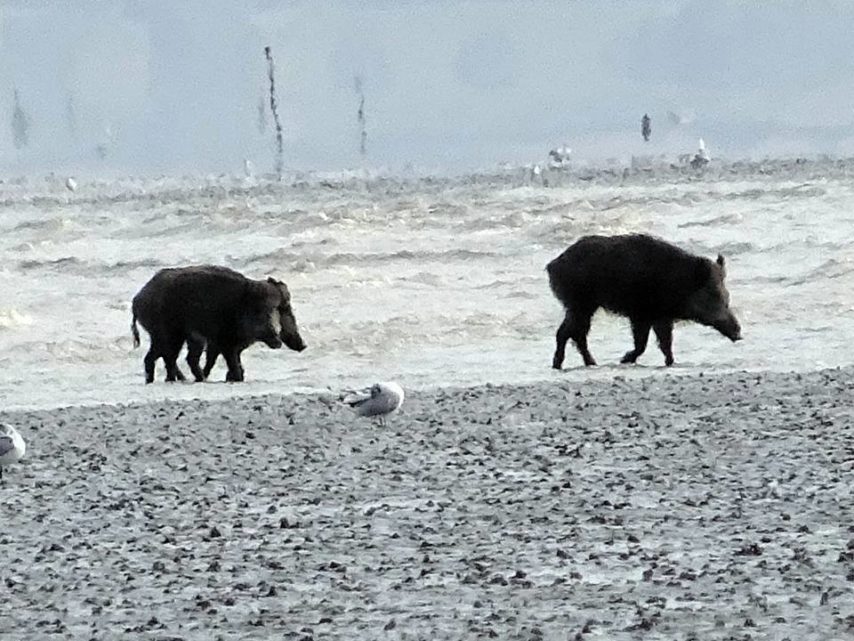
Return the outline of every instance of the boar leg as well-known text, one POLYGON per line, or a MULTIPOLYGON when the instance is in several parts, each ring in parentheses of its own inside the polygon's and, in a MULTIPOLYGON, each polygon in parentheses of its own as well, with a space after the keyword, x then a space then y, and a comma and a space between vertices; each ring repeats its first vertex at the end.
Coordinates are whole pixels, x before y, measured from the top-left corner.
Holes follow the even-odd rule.
POLYGON ((557 331, 556 338, 556 349, 553 358, 553 369, 561 369, 565 356, 565 349, 567 341, 570 339, 570 322, 568 312, 557 331))
POLYGON ((638 320, 632 320, 631 324, 634 343, 634 349, 626 353, 622 358, 621 363, 635 363, 638 357, 645 351, 648 341, 649 332, 651 328, 651 324, 647 322, 638 320))
POLYGON ((215 363, 221 352, 220 350, 213 342, 209 341, 207 346, 205 368, 204 366, 203 375, 205 380, 207 379, 215 363))
POLYGON ((585 366, 592 366, 597 364, 589 351, 587 343, 587 336, 589 331, 594 310, 589 311, 585 310, 579 313, 573 314, 573 321, 570 327, 570 335, 576 345, 577 349, 582 356, 585 366))
POLYGON ((565 355, 565 346, 568 339, 572 339, 583 359, 586 366, 597 365, 587 347, 587 333, 589 332, 592 312, 585 310, 580 312, 571 313, 567 311, 565 318, 558 330, 556 337, 556 349, 553 359, 553 368, 560 369, 565 355))
POLYGON ((187 355, 186 360, 197 383, 205 380, 205 377, 199 365, 201 356, 204 349, 204 342, 191 337, 187 339, 188 354, 187 355))
POLYGON ((244 379, 244 371, 240 359, 240 351, 235 348, 233 349, 225 350, 224 354, 228 368, 226 379, 227 382, 242 382, 244 379))
POLYGON ((659 347, 665 358, 665 364, 670 367, 674 362, 672 350, 672 344, 673 322, 669 320, 667 321, 661 321, 652 325, 657 338, 659 347))
POLYGON ((167 382, 184 381, 185 377, 183 373, 177 365, 177 354, 173 357, 164 355, 164 362, 167 370, 166 379, 167 382))
POLYGON ((182 382, 187 379, 177 364, 178 354, 180 351, 180 347, 177 353, 172 357, 163 356, 167 371, 166 381, 171 382, 178 381, 182 382))
POLYGON ((156 341, 152 338, 150 348, 144 359, 145 375, 145 380, 146 384, 152 383, 154 380, 156 360, 161 356, 159 348, 156 341))
POLYGON ((184 340, 183 336, 179 337, 173 336, 166 343, 161 354, 165 364, 167 372, 166 379, 167 382, 173 382, 177 380, 182 381, 186 379, 176 364, 184 340))

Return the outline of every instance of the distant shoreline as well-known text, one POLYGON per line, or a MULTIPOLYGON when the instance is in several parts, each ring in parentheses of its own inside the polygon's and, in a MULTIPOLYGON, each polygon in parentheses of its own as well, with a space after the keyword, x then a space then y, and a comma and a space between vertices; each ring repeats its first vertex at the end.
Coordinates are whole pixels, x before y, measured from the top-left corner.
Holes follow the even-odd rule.
MULTIPOLYGON (((0 167, 0 199, 5 188, 53 180, 51 190, 68 197, 65 181, 68 175, 74 175, 80 183, 80 193, 70 198, 85 201, 87 184, 120 185, 127 181, 137 188, 146 185, 145 197, 151 197, 150 189, 158 183, 186 180, 206 180, 210 187, 226 187, 232 190, 258 191, 298 189, 309 187, 350 188, 363 189, 366 185, 451 187, 457 184, 485 183, 493 186, 497 182, 512 186, 522 179, 530 181, 532 169, 536 166, 557 186, 594 182, 608 184, 634 178, 681 182, 685 180, 734 180, 791 177, 827 178, 850 177, 854 172, 854 157, 810 154, 753 159, 713 157, 709 165, 695 170, 684 158, 687 154, 660 154, 652 153, 602 160, 571 159, 564 167, 549 168, 547 156, 526 162, 495 162, 493 166, 482 165, 467 169, 446 169, 429 165, 398 168, 380 166, 331 170, 317 169, 285 170, 281 181, 272 173, 259 172, 256 176, 247 177, 235 167, 232 171, 169 172, 136 173, 115 169, 75 168, 21 171, 0 167)), ((542 182, 542 175, 535 180, 542 182)))

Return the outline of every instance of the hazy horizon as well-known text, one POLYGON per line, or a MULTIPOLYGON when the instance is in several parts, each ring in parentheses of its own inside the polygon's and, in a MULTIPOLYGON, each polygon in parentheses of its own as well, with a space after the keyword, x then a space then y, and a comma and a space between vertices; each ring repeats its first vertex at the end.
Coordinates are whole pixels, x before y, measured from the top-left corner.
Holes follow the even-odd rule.
POLYGON ((734 2, 709 4, 693 0, 649 3, 426 1, 348 3, 344 2, 147 2, 128 0, 111 4, 84 0, 70 7, 56 2, 3 2, 0 14, 0 170, 6 172, 76 167, 139 171, 241 171, 246 157, 262 172, 272 169, 275 135, 269 110, 264 46, 272 46, 287 169, 337 170, 361 166, 355 76, 362 79, 366 99, 367 167, 431 166, 455 169, 544 160, 549 149, 565 143, 579 160, 692 152, 703 136, 714 158, 854 153, 854 88, 848 80, 854 70, 854 3, 827 2, 805 6, 788 3, 757 7, 734 2), (29 122, 27 146, 15 149, 12 124, 15 89, 29 122), (642 114, 652 117, 652 140, 645 144, 639 135, 642 114), (258 125, 260 101, 264 102, 265 130, 258 125))

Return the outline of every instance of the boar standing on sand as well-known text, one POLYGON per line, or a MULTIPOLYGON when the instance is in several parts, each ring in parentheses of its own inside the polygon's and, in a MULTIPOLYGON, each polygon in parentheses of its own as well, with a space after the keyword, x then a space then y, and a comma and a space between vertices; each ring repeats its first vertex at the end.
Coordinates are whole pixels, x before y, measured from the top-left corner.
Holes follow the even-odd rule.
POLYGON ((253 280, 225 267, 203 265, 181 268, 163 269, 156 273, 134 298, 132 305, 133 318, 131 326, 136 347, 140 343, 137 321, 146 329, 152 341, 144 360, 146 383, 153 382, 156 359, 163 358, 166 368, 166 381, 185 380, 176 360, 185 341, 188 346, 187 361, 197 382, 206 379, 218 355, 223 354, 228 365, 227 381, 244 381, 244 372, 240 358, 242 351, 255 342, 260 340, 273 349, 280 349, 283 343, 293 350, 302 351, 305 345, 299 333, 290 303, 290 295, 286 285, 275 279, 253 280), (206 345, 208 350, 204 372, 199 368, 199 360, 206 345))
POLYGON ((690 254, 667 242, 647 235, 634 234, 609 237, 589 236, 580 239, 547 265, 551 290, 566 309, 566 317, 557 331, 553 367, 560 370, 564 359, 566 343, 571 337, 587 366, 596 364, 587 346, 587 338, 593 314, 600 308, 630 318, 635 348, 624 355, 621 362, 632 363, 645 351, 650 330, 654 331, 667 366, 673 365, 672 336, 674 320, 691 320, 712 327, 734 342, 741 338, 740 324, 729 308, 729 295, 724 284, 725 264, 723 256, 718 255, 716 262, 690 254))

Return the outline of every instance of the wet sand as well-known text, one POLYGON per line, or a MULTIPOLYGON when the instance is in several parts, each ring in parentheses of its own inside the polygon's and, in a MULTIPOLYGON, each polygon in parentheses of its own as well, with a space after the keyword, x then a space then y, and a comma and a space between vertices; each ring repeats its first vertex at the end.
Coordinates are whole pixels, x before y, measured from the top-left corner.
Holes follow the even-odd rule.
POLYGON ((9 639, 470 639, 846 639, 854 636, 854 416, 850 369, 794 374, 673 375, 654 368, 649 378, 411 392, 402 411, 385 428, 355 417, 331 396, 270 396, 222 402, 198 401, 1 413, 0 420, 13 422, 28 440, 28 460, 8 470, 0 491, 0 632, 9 639))

